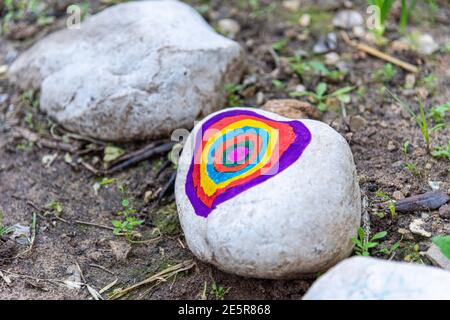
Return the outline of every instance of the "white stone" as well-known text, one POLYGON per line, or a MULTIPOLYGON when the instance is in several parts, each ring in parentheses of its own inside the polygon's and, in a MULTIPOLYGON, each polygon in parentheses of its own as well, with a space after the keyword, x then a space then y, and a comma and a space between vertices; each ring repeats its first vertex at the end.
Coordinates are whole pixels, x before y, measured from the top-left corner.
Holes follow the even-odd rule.
POLYGON ((416 46, 417 50, 420 54, 427 55, 429 55, 433 53, 439 49, 439 46, 435 41, 431 35, 427 34, 420 34, 413 40, 413 44, 416 46))
POLYGON ((304 14, 299 18, 299 22, 298 20, 300 26, 305 28, 309 26, 311 22, 311 16, 308 14, 304 14))
MULTIPOLYGON (((360 224, 361 211, 360 192, 352 153, 345 139, 325 123, 312 120, 300 120, 312 134, 312 140, 298 160, 281 172, 267 180, 242 192, 217 206, 206 218, 197 215, 186 193, 186 181, 193 154, 192 141, 203 123, 223 110, 208 117, 197 124, 187 140, 179 162, 175 190, 176 201, 180 220, 188 246, 199 259, 211 263, 224 271, 250 277, 277 279, 282 278, 294 278, 326 270, 350 254, 353 247, 351 240, 360 224)), ((233 110, 250 110, 276 121, 293 121, 273 113, 251 108, 233 108, 233 110)))
POLYGON ((9 71, 11 81, 24 88, 41 89, 40 107, 67 129, 100 139, 119 141, 152 138, 169 135, 175 128, 192 127, 195 119, 224 107, 226 95, 224 88, 226 84, 238 82, 242 70, 244 57, 242 48, 235 42, 217 34, 194 9, 180 2, 155 0, 123 3, 106 9, 83 22, 80 29, 65 29, 52 34, 41 40, 19 57, 12 65, 9 71))
POLYGON ((240 27, 239 23, 235 20, 227 18, 226 18, 219 20, 217 26, 219 31, 222 33, 231 37, 234 37, 240 31, 240 27))
POLYGON ((332 21, 333 25, 337 27, 350 30, 355 27, 364 25, 364 20, 362 16, 359 12, 352 10, 343 10, 338 12, 335 16, 332 21))
POLYGON ((319 278, 312 286, 302 299, 307 300, 415 300, 450 299, 450 272, 433 267, 410 263, 398 262, 394 262, 378 259, 366 257, 353 257, 340 263, 319 278))
POLYGON ((334 52, 330 52, 326 54, 325 53, 324 60, 325 64, 330 65, 336 65, 337 62, 340 61, 340 57, 338 53, 334 52))
POLYGON ((419 219, 415 219, 410 223, 409 227, 410 231, 414 234, 422 236, 428 238, 429 238, 433 235, 431 233, 427 231, 422 227, 425 223, 423 220, 419 219))

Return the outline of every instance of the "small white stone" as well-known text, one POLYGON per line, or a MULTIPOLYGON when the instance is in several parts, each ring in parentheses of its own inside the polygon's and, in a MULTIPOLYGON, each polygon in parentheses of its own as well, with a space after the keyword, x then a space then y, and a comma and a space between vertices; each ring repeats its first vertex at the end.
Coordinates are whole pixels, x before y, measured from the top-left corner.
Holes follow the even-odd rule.
POLYGON ((198 214, 186 192, 188 184, 197 183, 193 176, 190 183, 187 179, 193 156, 193 141, 202 126, 213 117, 229 111, 250 111, 275 121, 294 121, 273 113, 251 108, 235 108, 221 111, 207 117, 195 126, 185 145, 179 162, 175 188, 175 196, 181 225, 189 248, 201 260, 211 263, 224 271, 244 276, 273 279, 286 278, 294 278, 323 271, 350 255, 353 247, 351 240, 360 224, 361 212, 361 198, 352 153, 345 139, 333 129, 322 122, 311 120, 301 120, 311 134, 311 140, 299 158, 282 171, 264 181, 228 198, 213 208, 206 218, 198 214))
POLYGON ((295 92, 304 92, 306 91, 306 87, 305 86, 300 84, 301 85, 297 85, 295 88, 295 92))
POLYGON ((333 25, 337 27, 350 30, 355 27, 360 26, 362 26, 364 22, 362 15, 358 12, 353 10, 343 10, 338 12, 335 16, 332 21, 333 25))
POLYGON ((425 55, 429 55, 433 53, 439 49, 439 46, 435 41, 431 35, 427 34, 419 34, 413 41, 414 45, 417 47, 417 51, 422 54, 425 55))
POLYGON ((299 24, 300 26, 305 28, 309 26, 311 21, 311 16, 308 14, 303 14, 299 19, 299 24))
POLYGON ((324 60, 325 64, 330 65, 335 65, 340 59, 340 57, 338 53, 334 52, 330 52, 326 54, 325 53, 324 60))
POLYGON ((422 225, 425 223, 422 219, 415 219, 410 223, 409 227, 410 231, 414 234, 422 236, 428 238, 429 238, 433 235, 431 233, 423 229, 422 225))
POLYGON ((434 267, 402 262, 395 262, 366 257, 353 257, 340 263, 319 278, 308 291, 302 299, 307 300, 450 300, 450 272, 439 269, 434 267))
POLYGON ((219 20, 217 25, 220 32, 231 37, 233 37, 237 34, 238 34, 240 30, 240 26, 238 22, 235 20, 227 18, 219 20))
POLYGON ((265 95, 264 92, 260 91, 258 91, 258 93, 256 95, 256 101, 257 105, 261 105, 263 104, 265 99, 265 95))
POLYGON ((392 152, 393 151, 397 150, 398 148, 395 142, 391 140, 388 143, 387 147, 388 151, 392 152))
POLYGON ((428 183, 430 187, 433 191, 435 191, 439 190, 442 184, 442 181, 433 181, 429 180, 428 183))
POLYGON ((363 26, 354 26, 352 30, 354 35, 359 38, 363 38, 365 35, 365 30, 363 26))

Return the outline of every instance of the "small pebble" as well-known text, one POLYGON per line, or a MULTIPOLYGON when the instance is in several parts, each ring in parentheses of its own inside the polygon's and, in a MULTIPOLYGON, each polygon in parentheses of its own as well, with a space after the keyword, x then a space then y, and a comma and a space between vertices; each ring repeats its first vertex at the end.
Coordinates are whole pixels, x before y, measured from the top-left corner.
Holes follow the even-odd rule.
POLYGON ((402 228, 400 228, 396 231, 400 234, 407 240, 413 240, 414 238, 410 230, 402 228))
POLYGON ((428 183, 430 187, 433 191, 436 191, 440 189, 442 182, 443 181, 428 181, 428 183))
POLYGON ((150 190, 148 191, 146 191, 144 195, 144 202, 145 204, 149 204, 152 199, 154 198, 154 193, 150 190))
POLYGON ((433 53, 439 49, 439 46, 435 41, 431 35, 427 34, 422 34, 416 37, 415 36, 414 44, 417 48, 417 51, 421 54, 425 55, 429 55, 433 53))
POLYGON ((306 91, 306 87, 303 85, 297 85, 295 88, 295 92, 304 92, 306 91))
POLYGON ((354 35, 359 38, 363 38, 365 35, 366 34, 365 31, 364 27, 360 26, 354 26, 352 30, 354 35))
POLYGON ((364 20, 362 16, 359 12, 352 10, 343 10, 339 12, 338 12, 332 21, 333 25, 337 27, 350 30, 354 27, 358 26, 362 26, 364 24, 364 20))
POLYGON ((367 124, 367 120, 361 116, 357 115, 351 117, 349 125, 350 129, 352 132, 356 132, 360 131, 365 128, 366 124, 367 124))
POLYGON ((432 244, 428 250, 425 254, 426 257, 435 265, 446 270, 450 270, 450 261, 441 251, 435 244, 432 244))
POLYGON ((299 19, 298 23, 299 23, 300 26, 305 28, 309 26, 311 21, 311 16, 308 14, 303 14, 299 19))
POLYGON ((233 37, 237 34, 238 34, 240 30, 240 26, 238 22, 232 19, 226 18, 218 21, 218 30, 222 33, 227 35, 231 37, 233 37))
POLYGON ((261 91, 259 91, 256 95, 256 101, 257 105, 262 105, 264 103, 265 97, 264 93, 261 91))
POLYGON ((8 66, 6 65, 0 65, 0 76, 2 76, 6 74, 8 70, 8 66))
POLYGON ((325 64, 330 65, 335 65, 340 59, 340 57, 338 53, 334 52, 329 52, 324 56, 324 60, 325 64))
POLYGON ((445 219, 450 219, 450 205, 446 204, 439 208, 439 213, 440 217, 444 218, 445 219))
POLYGON ((407 51, 410 50, 410 45, 407 39, 403 38, 400 38, 402 39, 392 41, 390 45, 390 49, 395 52, 407 51))
POLYGON ((405 198, 405 197, 402 192, 397 190, 397 192, 396 190, 393 194, 393 198, 396 200, 400 200, 405 198))
POLYGON ((4 103, 6 100, 7 102, 8 96, 9 98, 8 94, 0 94, 0 105, 4 103))
POLYGON ((410 223, 409 227, 410 231, 414 234, 428 238, 432 237, 431 233, 423 229, 422 225, 425 223, 423 220, 419 219, 415 219, 410 223))
POLYGON ((111 250, 115 257, 118 262, 125 262, 131 250, 131 245, 124 241, 110 241, 109 243, 111 250))
POLYGON ((388 142, 388 146, 387 147, 388 151, 392 151, 390 152, 397 150, 398 148, 394 141, 392 141, 392 140, 388 142))
POLYGON ((314 46, 312 51, 316 54, 320 54, 328 52, 337 49, 337 37, 335 33, 332 32, 325 35, 322 35, 314 46))

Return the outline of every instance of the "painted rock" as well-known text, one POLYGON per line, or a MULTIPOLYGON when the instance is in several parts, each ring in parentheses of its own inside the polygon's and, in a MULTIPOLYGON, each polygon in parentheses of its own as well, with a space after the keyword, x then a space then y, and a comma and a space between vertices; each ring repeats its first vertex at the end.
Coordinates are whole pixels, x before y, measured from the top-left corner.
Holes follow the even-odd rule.
POLYGON ((384 260, 367 257, 353 257, 338 264, 318 279, 312 286, 302 299, 309 300, 398 300, 417 300, 450 299, 450 272, 433 267, 410 263, 388 261, 384 260))
POLYGON ((244 276, 262 278, 294 278, 325 270, 349 255, 352 250, 351 239, 359 226, 361 212, 359 188, 352 153, 344 138, 326 124, 313 120, 292 120, 270 112, 248 108, 231 108, 212 114, 196 125, 187 140, 179 160, 175 194, 180 221, 189 247, 199 259, 211 263, 224 271, 244 276))
POLYGON ((25 89, 41 89, 40 108, 66 128, 89 136, 105 140, 120 141, 150 139, 169 135, 176 128, 191 127, 195 120, 222 108, 226 100, 225 85, 239 81, 244 65, 244 52, 239 44, 216 33, 195 9, 181 2, 156 0, 129 2, 112 6, 86 19, 78 28, 61 30, 44 38, 22 54, 12 65, 9 71, 10 80, 25 89))

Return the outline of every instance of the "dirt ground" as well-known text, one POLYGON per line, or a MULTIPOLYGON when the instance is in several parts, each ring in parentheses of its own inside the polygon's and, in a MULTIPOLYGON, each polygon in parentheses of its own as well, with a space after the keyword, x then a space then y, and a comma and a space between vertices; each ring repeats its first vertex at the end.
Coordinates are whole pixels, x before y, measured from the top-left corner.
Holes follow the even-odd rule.
MULTIPOLYGON (((97 290, 114 283, 101 295, 106 299, 119 289, 128 287, 172 266, 194 259, 195 266, 162 282, 154 282, 124 295, 124 299, 264 299, 300 299, 314 279, 279 281, 247 279, 224 273, 195 259, 186 246, 177 218, 172 189, 167 192, 160 203, 156 203, 158 194, 176 170, 170 165, 157 177, 168 156, 162 155, 106 177, 113 180, 100 184, 101 177, 95 177, 82 163, 101 169, 104 146, 101 142, 87 142, 69 135, 39 111, 38 102, 39 93, 22 92, 10 84, 6 75, 0 78, 0 209, 4 215, 4 225, 32 226, 32 216, 36 214, 35 237, 32 247, 15 243, 4 237, 0 241, 0 299, 90 299, 91 295, 86 288, 72 289, 60 282, 80 273, 75 265, 81 268, 84 283, 97 290), (128 243, 124 237, 113 235, 111 221, 117 218, 125 197, 145 223, 137 229, 145 243, 128 243), (21 127, 50 139, 60 138, 79 149, 71 153, 44 147, 17 136, 16 127, 21 127), (112 247, 130 248, 129 254, 123 258, 112 247), (127 186, 125 194, 118 186, 127 186)), ((381 242, 387 249, 400 240, 400 247, 393 252, 372 253, 382 259, 405 260, 414 263, 430 263, 420 253, 430 246, 432 239, 409 233, 409 225, 413 219, 420 218, 426 223, 422 227, 433 235, 450 234, 450 221, 440 217, 437 211, 389 215, 385 196, 392 197, 416 195, 431 190, 430 182, 440 182, 440 189, 446 192, 450 189, 449 159, 432 157, 426 150, 424 140, 415 121, 382 90, 384 86, 417 109, 416 96, 422 96, 427 109, 450 101, 450 56, 448 49, 450 30, 450 8, 446 1, 437 1, 439 11, 434 11, 424 2, 414 11, 408 32, 413 29, 431 34, 440 45, 448 44, 446 49, 424 57, 412 50, 398 51, 394 43, 401 37, 394 23, 390 24, 385 34, 387 42, 378 48, 419 67, 414 88, 405 88, 405 79, 408 73, 397 67, 394 75, 387 80, 376 77, 386 62, 357 51, 338 38, 338 52, 348 71, 341 79, 326 79, 331 90, 346 86, 355 86, 349 104, 331 106, 321 119, 346 137, 354 154, 362 193, 366 200, 371 232, 387 231, 387 236, 381 242)), ((331 19, 338 10, 344 8, 344 1, 303 1, 299 10, 291 11, 283 6, 282 1, 197 1, 187 1, 195 6, 213 27, 221 18, 232 18, 240 24, 241 30, 235 38, 245 49, 249 58, 247 70, 239 86, 230 92, 229 103, 260 107, 266 100, 287 97, 300 83, 312 92, 319 81, 325 81, 318 75, 298 76, 289 67, 288 58, 300 52, 312 57, 311 51, 319 36, 332 29, 331 19), (312 19, 308 29, 299 25, 299 16, 308 12, 312 19), (268 48, 284 39, 285 43, 273 53, 268 48)), ((12 24, 8 32, 0 38, 0 65, 9 65, 17 55, 45 35, 64 27, 68 1, 43 1, 47 4, 45 15, 53 20, 43 25, 33 17, 12 24)), ((448 128, 431 134, 431 146, 447 145, 450 136, 448 128)), ((88 13, 92 14, 108 6, 97 1, 89 1, 88 13)), ((145 146, 148 142, 120 145, 127 153, 145 146)), ((367 5, 365 1, 354 1, 353 8, 364 14, 367 5)), ((3 8, 1 14, 3 19, 7 11, 3 8)), ((323 54, 313 58, 323 60, 323 54)), ((393 20, 398 11, 394 9, 393 20)))

